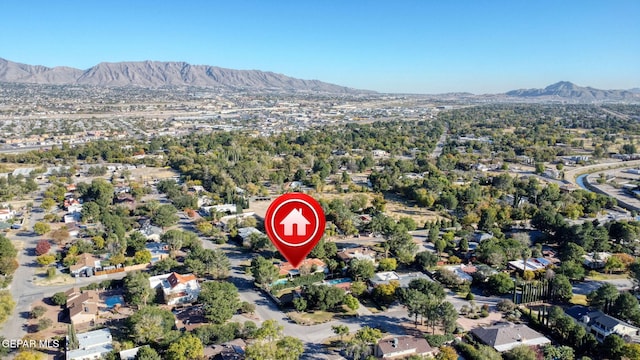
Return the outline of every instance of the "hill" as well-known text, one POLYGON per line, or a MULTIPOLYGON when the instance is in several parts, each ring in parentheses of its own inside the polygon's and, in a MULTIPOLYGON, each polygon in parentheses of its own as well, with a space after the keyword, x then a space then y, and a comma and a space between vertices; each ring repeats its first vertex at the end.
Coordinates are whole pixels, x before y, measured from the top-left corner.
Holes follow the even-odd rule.
POLYGON ((289 77, 281 74, 256 70, 235 70, 206 65, 193 65, 183 62, 159 62, 155 61, 102 63, 98 64, 88 69, 83 70, 67 67, 57 67, 51 68, 43 66, 17 63, 0 58, 0 82, 27 83, 61 85, 126 86, 152 87, 177 86, 221 87, 234 89, 308 91, 335 93, 370 93, 371 91, 358 90, 315 80, 305 80, 289 77))
POLYGON ((624 90, 602 90, 589 87, 582 87, 566 81, 562 81, 548 86, 543 89, 525 89, 513 90, 506 93, 509 96, 525 98, 543 98, 556 99, 560 98, 568 100, 572 100, 582 102, 620 101, 636 101, 640 100, 640 96, 632 91, 624 90))

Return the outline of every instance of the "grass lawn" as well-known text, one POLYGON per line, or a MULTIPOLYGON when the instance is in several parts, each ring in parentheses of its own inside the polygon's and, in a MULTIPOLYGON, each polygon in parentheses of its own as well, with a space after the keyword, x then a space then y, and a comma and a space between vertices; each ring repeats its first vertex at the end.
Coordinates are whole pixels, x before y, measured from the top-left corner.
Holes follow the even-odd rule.
POLYGON ((612 280, 623 279, 627 279, 629 275, 622 273, 624 274, 611 274, 595 273, 591 273, 584 279, 588 280, 597 281, 612 280))
POLYGON ((587 299, 586 295, 576 294, 575 293, 570 301, 571 304, 578 305, 582 305, 586 306, 587 304, 587 299))

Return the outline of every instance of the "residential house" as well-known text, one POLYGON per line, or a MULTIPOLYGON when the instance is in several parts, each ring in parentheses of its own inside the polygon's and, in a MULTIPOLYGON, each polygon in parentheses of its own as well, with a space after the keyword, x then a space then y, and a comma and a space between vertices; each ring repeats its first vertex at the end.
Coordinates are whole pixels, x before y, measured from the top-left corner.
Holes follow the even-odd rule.
POLYGON ((591 253, 588 253, 582 256, 584 266, 590 269, 599 269, 603 268, 606 264, 607 259, 611 256, 611 253, 605 252, 595 252, 591 253))
POLYGON ((527 259, 526 264, 522 259, 518 260, 511 261, 507 264, 511 268, 523 272, 527 270, 534 271, 543 270, 551 266, 552 262, 544 258, 541 257, 537 258, 531 258, 527 259))
POLYGON ((503 323, 497 323, 491 326, 479 327, 471 330, 472 334, 483 343, 492 347, 499 352, 504 352, 521 345, 532 346, 537 346, 549 344, 552 342, 543 335, 523 324, 503 323))
POLYGON ((388 271, 386 272, 380 272, 376 273, 373 277, 369 279, 370 284, 374 287, 377 286, 384 284, 388 284, 392 281, 397 281, 397 282, 401 281, 399 276, 396 272, 392 271, 388 271))
POLYGON ((266 235, 254 227, 244 227, 238 229, 238 235, 242 240, 242 245, 245 247, 251 247, 251 242, 250 242, 252 234, 256 234, 262 236, 266 236, 266 235))
POLYGON ((65 292, 67 298, 66 307, 69 313, 70 322, 75 326, 88 323, 92 326, 97 319, 100 309, 101 303, 99 295, 95 290, 86 290, 81 292, 78 288, 73 288, 65 292))
POLYGON ((134 360, 138 352, 141 347, 136 347, 131 349, 123 350, 119 352, 120 360, 134 360))
POLYGON ((452 272, 456 275, 461 282, 472 282, 473 280, 472 274, 476 272, 477 268, 472 265, 467 265, 461 264, 459 265, 444 266, 443 268, 452 272))
POLYGON ((399 336, 395 337, 380 340, 376 345, 375 352, 375 357, 386 359, 392 359, 403 358, 414 355, 423 356, 428 356, 430 357, 436 354, 437 350, 431 347, 428 343, 425 338, 420 338, 412 336, 399 336))
POLYGON ((340 259, 346 263, 350 262, 353 259, 364 260, 362 259, 372 261, 375 265, 376 257, 377 253, 373 250, 369 248, 365 247, 357 247, 353 248, 348 248, 344 249, 337 253, 337 255, 340 259))
POLYGON ((201 288, 194 274, 189 274, 183 275, 172 272, 172 273, 149 277, 150 287, 162 292, 163 298, 166 304, 171 305, 190 303, 196 301, 200 292, 201 288))
POLYGON ((151 253, 151 262, 152 264, 166 258, 170 255, 168 244, 159 242, 147 242, 145 245, 145 249, 151 253))
POLYGON ((87 276, 92 276, 96 269, 101 269, 100 261, 91 254, 89 253, 84 253, 79 255, 76 264, 70 266, 69 268, 71 275, 76 276, 86 275, 87 276))
POLYGON ((572 317, 581 325, 594 335, 599 342, 602 342, 608 335, 615 334, 619 335, 628 342, 640 340, 640 329, 637 327, 608 315, 599 310, 593 311, 586 307, 577 305, 570 308, 565 311, 566 314, 572 317))
POLYGON ((128 193, 120 193, 115 199, 115 203, 120 206, 122 206, 130 210, 135 210, 136 206, 136 202, 134 196, 128 193))
POLYGON ((67 211, 69 213, 80 213, 82 210, 83 205, 79 199, 72 198, 70 199, 66 199, 64 202, 64 207, 67 211))
POLYGON ((277 266, 279 270, 279 276, 285 276, 294 277, 306 272, 308 273, 327 272, 328 270, 326 264, 322 260, 315 258, 309 258, 302 261, 298 268, 294 268, 293 265, 288 262, 281 263, 277 266))
POLYGON ((246 342, 241 339, 234 339, 234 340, 224 343, 220 345, 214 345, 205 347, 204 352, 205 357, 209 359, 220 360, 241 360, 245 359, 245 354, 246 342))
POLYGON ((147 241, 153 241, 157 242, 160 241, 161 236, 163 232, 162 228, 152 225, 148 224, 145 224, 141 227, 139 231, 144 235, 147 241))
POLYGON ((235 204, 221 204, 223 205, 218 205, 204 206, 200 207, 200 211, 203 215, 208 216, 212 214, 213 212, 230 214, 235 214, 237 211, 237 205, 235 204))
POLYGON ((7 221, 11 219, 15 216, 15 211, 12 210, 8 208, 0 208, 0 221, 7 221))
MULTIPOLYGON (((72 350, 68 350, 66 353, 66 360, 77 360, 100 359, 100 358, 113 350, 112 337, 109 328, 105 328, 80 334, 77 335, 78 341, 78 349, 72 350)), ((67 343, 69 340, 67 337, 67 343)))

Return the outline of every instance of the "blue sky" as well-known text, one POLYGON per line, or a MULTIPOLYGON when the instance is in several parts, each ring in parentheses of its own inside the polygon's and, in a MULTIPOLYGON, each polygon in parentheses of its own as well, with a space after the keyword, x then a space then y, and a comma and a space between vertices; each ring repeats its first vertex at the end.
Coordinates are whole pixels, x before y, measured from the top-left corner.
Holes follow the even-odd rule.
POLYGON ((504 0, 415 0, 365 1, 361 0, 163 1, 86 1, 4 1, 0 13, 0 57, 17 62, 50 66, 62 65, 85 69, 101 62, 152 60, 179 61, 238 69, 253 69, 271 71, 303 79, 316 79, 351 87, 386 92, 415 93, 435 93, 467 91, 479 94, 501 92, 519 88, 543 87, 561 80, 571 81, 579 85, 607 89, 626 89, 640 86, 640 0, 504 0))

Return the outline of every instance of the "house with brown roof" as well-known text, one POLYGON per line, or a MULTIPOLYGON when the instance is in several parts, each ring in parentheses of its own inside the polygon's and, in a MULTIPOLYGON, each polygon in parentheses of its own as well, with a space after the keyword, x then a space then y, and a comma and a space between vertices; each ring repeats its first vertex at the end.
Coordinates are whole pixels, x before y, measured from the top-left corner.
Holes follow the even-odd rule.
POLYGON ((99 295, 95 290, 86 290, 82 292, 77 288, 73 288, 64 293, 67 295, 67 300, 66 307, 69 313, 70 322, 74 325, 89 323, 94 324, 100 311, 101 303, 99 295))
POLYGON ((431 356, 436 354, 437 350, 432 348, 424 338, 419 338, 411 336, 397 336, 380 340, 377 344, 375 350, 375 356, 379 358, 388 359, 394 359, 407 357, 412 355, 431 356))
POLYGON ((89 253, 84 253, 80 255, 79 254, 76 264, 70 266, 69 268, 71 275, 76 276, 85 275, 92 276, 96 269, 101 269, 100 260, 95 257, 89 253))
POLYGON ((195 275, 191 274, 182 275, 174 272, 172 273, 149 277, 150 287, 162 292, 163 297, 166 304, 171 305, 190 303, 196 301, 200 292, 201 288, 195 275))

